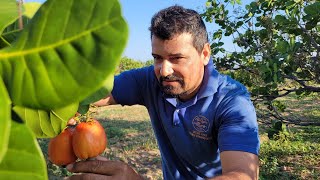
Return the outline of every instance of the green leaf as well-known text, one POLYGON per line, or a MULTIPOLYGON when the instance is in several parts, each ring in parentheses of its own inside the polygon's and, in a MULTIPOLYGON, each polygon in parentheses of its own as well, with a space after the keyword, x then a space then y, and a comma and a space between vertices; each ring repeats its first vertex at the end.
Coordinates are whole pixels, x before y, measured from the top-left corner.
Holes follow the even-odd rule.
POLYGON ((288 42, 287 41, 279 40, 276 45, 276 49, 281 53, 286 53, 287 52, 289 47, 290 47, 288 42))
POLYGON ((34 180, 44 180, 48 179, 47 174, 46 163, 41 150, 35 138, 30 130, 23 124, 12 121, 12 125, 10 133, 9 143, 8 150, 4 157, 3 161, 0 164, 0 179, 11 180, 15 179, 34 180))
POLYGON ((209 1, 208 0, 205 4, 206 7, 210 7, 211 6, 211 2, 209 1))
POLYGON ((0 51, 0 69, 0 73, 3 77, 13 104, 36 109, 51 109, 63 106, 77 101, 79 102, 102 87, 107 77, 113 75, 123 50, 127 41, 128 31, 127 25, 122 16, 119 2, 115 0, 96 0, 92 1, 82 0, 76 1, 54 0, 48 0, 42 5, 26 28, 21 33, 18 40, 11 46, 0 51))
POLYGON ((251 2, 250 4, 250 8, 251 8, 250 12, 255 12, 257 10, 258 6, 257 2, 251 2))
POLYGON ((312 16, 317 16, 319 15, 320 3, 320 2, 316 2, 314 3, 309 5, 304 8, 305 13, 312 16))
POLYGON ((79 103, 74 103, 67 106, 60 108, 51 110, 50 113, 50 120, 53 128, 56 134, 59 134, 66 126, 69 119, 74 116, 77 111, 79 103))
POLYGON ((213 39, 221 39, 222 37, 222 31, 220 28, 218 31, 214 32, 213 37, 213 39))
POLYGON ((49 111, 34 109, 18 106, 13 107, 13 109, 20 117, 33 132, 36 136, 38 138, 48 138, 53 137, 57 135, 66 127, 67 123, 67 122, 76 112, 78 108, 78 103, 74 103, 65 107, 49 111))
POLYGON ((276 15, 274 21, 279 24, 284 24, 288 22, 287 18, 285 16, 281 15, 276 15))
POLYGON ((78 112, 81 114, 86 114, 90 107, 90 104, 95 102, 105 97, 109 94, 111 89, 112 89, 114 77, 113 75, 112 75, 108 77, 105 82, 105 85, 97 91, 85 99, 81 102, 80 101, 79 107, 77 111, 78 112))
MULTIPOLYGON (((4 28, 4 29, 0 37, 0 49, 1 49, 7 46, 10 46, 11 43, 17 39, 17 37, 21 31, 19 28, 19 21, 18 16, 15 21, 11 24, 4 28)), ((32 2, 28 3, 23 4, 24 9, 25 11, 23 12, 22 21, 24 26, 28 24, 30 20, 41 5, 40 3, 32 2)))
POLYGON ((56 136, 57 135, 54 130, 51 123, 49 114, 48 113, 48 112, 42 110, 38 110, 38 114, 40 122, 40 125, 41 129, 46 136, 47 137, 51 138, 56 136))
POLYGON ((218 45, 219 46, 223 46, 224 44, 224 42, 218 42, 217 46, 218 45))
POLYGON ((42 130, 40 124, 40 122, 38 110, 34 109, 31 109, 23 107, 18 106, 14 106, 13 109, 20 117, 33 132, 37 137, 45 137, 45 135, 42 130))
POLYGON ((313 20, 308 22, 307 22, 305 26, 307 30, 310 30, 316 27, 318 22, 317 21, 319 20, 313 20))
POLYGON ((242 26, 244 23, 243 21, 238 21, 236 25, 238 27, 242 26))
POLYGON ((236 2, 239 6, 240 5, 242 4, 241 0, 236 0, 236 2))
POLYGON ((8 143, 9 141, 9 137, 11 122, 11 102, 8 94, 2 79, 0 76, 0 162, 1 162, 7 150, 8 143))
POLYGON ((4 28, 8 25, 15 21, 18 16, 17 9, 16 1, 14 0, 1 0, 0 13, 0 34, 1 34, 4 28))
POLYGON ((104 86, 82 101, 81 100, 80 105, 88 105, 97 101, 105 97, 110 93, 113 86, 114 76, 112 75, 110 75, 106 80, 104 84, 104 86))
MULTIPOLYGON (((6 27, 3 31, 3 32, 0 37, 0 47, 1 49, 7 46, 11 46, 12 42, 14 42, 15 41, 22 30, 20 29, 19 28, 19 19, 16 20, 16 21, 6 27)), ((28 17, 24 16, 22 16, 22 20, 24 25, 29 24, 27 23, 31 20, 28 17)))
POLYGON ((80 104, 78 109, 77 112, 81 114, 85 114, 89 111, 90 105, 82 105, 80 104))
POLYGON ((23 15, 24 15, 29 18, 31 19, 40 7, 41 5, 41 3, 35 2, 27 2, 29 3, 25 3, 23 4, 24 10, 23 15))

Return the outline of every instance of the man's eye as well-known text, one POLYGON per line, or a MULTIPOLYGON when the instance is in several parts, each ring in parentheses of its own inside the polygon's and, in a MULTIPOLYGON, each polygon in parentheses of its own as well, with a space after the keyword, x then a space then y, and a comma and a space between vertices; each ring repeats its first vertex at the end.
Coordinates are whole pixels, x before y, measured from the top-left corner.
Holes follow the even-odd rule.
POLYGON ((182 57, 172 57, 171 59, 176 61, 182 59, 182 57))
POLYGON ((163 58, 160 57, 154 57, 154 61, 159 61, 163 58))

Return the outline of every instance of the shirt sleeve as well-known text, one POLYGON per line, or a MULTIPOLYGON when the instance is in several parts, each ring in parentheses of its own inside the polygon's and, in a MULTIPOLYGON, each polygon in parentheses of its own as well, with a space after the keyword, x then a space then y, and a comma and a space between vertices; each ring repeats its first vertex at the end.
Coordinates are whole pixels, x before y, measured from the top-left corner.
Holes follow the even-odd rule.
POLYGON ((148 76, 148 72, 150 67, 144 67, 146 68, 135 69, 127 71, 124 72, 116 76, 115 76, 113 89, 111 93, 113 97, 118 104, 125 105, 136 105, 134 104, 144 105, 143 96, 143 90, 147 88, 148 87, 145 87, 147 83, 146 83, 148 76))
POLYGON ((250 99, 249 94, 245 89, 242 89, 237 92, 228 93, 221 103, 218 134, 218 142, 220 151, 242 151, 252 153, 258 155, 260 146, 258 128, 256 113, 253 105, 250 99))

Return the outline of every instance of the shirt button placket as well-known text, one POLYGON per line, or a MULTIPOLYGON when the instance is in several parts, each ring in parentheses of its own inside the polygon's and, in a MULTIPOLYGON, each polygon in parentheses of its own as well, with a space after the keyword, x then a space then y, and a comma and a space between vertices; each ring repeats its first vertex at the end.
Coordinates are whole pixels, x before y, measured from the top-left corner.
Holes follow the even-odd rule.
POLYGON ((180 120, 178 115, 179 111, 179 109, 176 109, 173 114, 173 125, 176 126, 180 123, 180 120))

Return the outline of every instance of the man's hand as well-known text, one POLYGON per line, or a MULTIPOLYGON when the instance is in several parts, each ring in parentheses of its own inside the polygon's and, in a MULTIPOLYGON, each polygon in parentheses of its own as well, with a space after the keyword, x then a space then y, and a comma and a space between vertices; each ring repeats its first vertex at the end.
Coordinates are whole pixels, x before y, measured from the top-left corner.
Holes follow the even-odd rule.
POLYGON ((81 179, 82 180, 114 180, 139 180, 144 179, 139 175, 128 165, 122 162, 118 161, 111 161, 103 157, 99 156, 94 159, 95 160, 90 160, 77 162, 73 164, 70 164, 66 167, 68 171, 75 173, 74 175, 68 178, 68 179, 73 180, 81 179))

